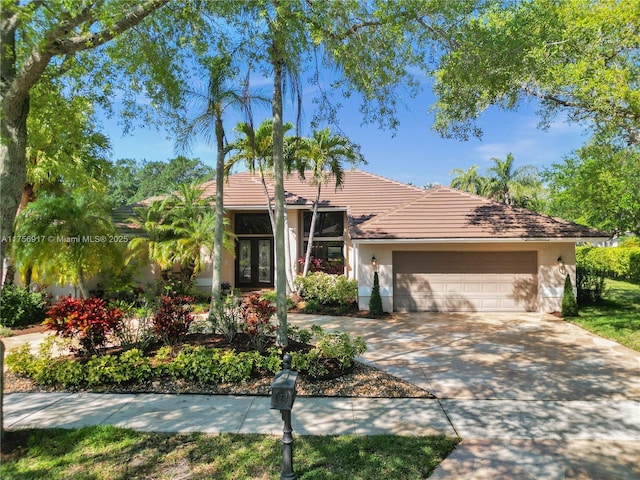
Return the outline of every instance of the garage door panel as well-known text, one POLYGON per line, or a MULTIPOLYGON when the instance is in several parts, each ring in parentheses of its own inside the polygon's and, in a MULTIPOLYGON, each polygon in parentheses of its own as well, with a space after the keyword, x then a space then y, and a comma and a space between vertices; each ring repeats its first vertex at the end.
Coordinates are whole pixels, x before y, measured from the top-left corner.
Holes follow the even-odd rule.
POLYGON ((537 310, 537 252, 393 252, 394 276, 394 309, 401 311, 532 311, 537 310))

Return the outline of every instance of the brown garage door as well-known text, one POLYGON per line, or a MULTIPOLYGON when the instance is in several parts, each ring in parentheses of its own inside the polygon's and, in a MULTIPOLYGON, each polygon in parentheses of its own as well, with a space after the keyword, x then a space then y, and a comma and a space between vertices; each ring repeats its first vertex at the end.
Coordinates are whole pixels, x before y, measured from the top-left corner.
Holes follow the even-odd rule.
POLYGON ((394 288, 394 311, 537 311, 537 255, 535 251, 510 252, 446 252, 424 251, 393 252, 394 288))

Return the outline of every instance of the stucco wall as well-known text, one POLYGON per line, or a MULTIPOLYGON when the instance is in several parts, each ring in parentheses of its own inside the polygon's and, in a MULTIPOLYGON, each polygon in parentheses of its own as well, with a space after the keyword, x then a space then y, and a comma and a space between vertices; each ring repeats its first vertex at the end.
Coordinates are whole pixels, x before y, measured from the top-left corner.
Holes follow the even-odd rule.
POLYGON ((381 294, 384 311, 393 312, 393 278, 392 251, 536 251, 538 260, 538 311, 543 312, 560 311, 566 272, 569 274, 575 291, 575 250, 573 242, 515 242, 513 243, 480 243, 476 244, 462 243, 393 244, 358 244, 356 249, 357 255, 357 269, 359 281, 359 308, 367 310, 369 303, 373 281, 373 274, 374 270, 370 260, 374 255, 377 260, 381 294), (564 268, 560 267, 557 260, 561 256, 564 262, 564 268))

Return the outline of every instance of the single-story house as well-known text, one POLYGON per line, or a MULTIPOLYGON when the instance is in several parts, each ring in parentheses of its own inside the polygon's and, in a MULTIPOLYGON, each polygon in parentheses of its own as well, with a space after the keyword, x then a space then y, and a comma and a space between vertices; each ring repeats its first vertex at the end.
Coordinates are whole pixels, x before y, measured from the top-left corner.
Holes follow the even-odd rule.
MULTIPOLYGON (((385 311, 512 311, 551 312, 560 310, 565 278, 568 272, 575 287, 575 246, 577 242, 600 242, 610 237, 604 232, 559 219, 506 205, 447 187, 438 187, 426 190, 359 170, 345 171, 343 185, 336 189, 332 179, 322 187, 320 214, 315 231, 313 257, 358 282, 359 307, 368 310, 375 268, 379 274, 381 296, 385 311)), ((239 288, 270 288, 274 281, 274 242, 266 205, 265 193, 259 176, 245 172, 230 175, 224 186, 224 205, 235 236, 235 256, 225 251, 223 261, 223 280, 239 288)), ((293 173, 284 180, 291 259, 303 258, 308 238, 316 186, 293 173)), ((200 273, 197 283, 203 290, 211 287, 211 267, 200 273)), ((214 196, 216 192, 214 181, 204 184, 203 196, 214 196)), ((267 178, 268 190, 273 199, 273 181, 267 178)))

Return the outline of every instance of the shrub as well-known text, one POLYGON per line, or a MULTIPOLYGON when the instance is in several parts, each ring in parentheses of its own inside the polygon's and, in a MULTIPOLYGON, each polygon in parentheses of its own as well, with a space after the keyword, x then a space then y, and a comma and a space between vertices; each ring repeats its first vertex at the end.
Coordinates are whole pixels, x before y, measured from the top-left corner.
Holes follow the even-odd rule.
POLYGON ((319 301, 315 299, 310 299, 305 302, 303 309, 304 313, 315 313, 321 311, 322 307, 319 301))
POLYGON ((41 292, 30 292, 27 288, 11 285, 7 285, 2 290, 0 300, 0 325, 8 327, 17 327, 40 323, 45 319, 47 303, 41 292))
POLYGON ((351 304, 357 301, 357 280, 349 280, 344 276, 331 275, 323 272, 315 272, 303 277, 299 276, 294 281, 302 296, 307 302, 315 300, 322 305, 346 305, 351 304))
POLYGON ((628 280, 640 280, 640 248, 620 246, 621 247, 580 247, 576 248, 576 260, 577 266, 593 271, 601 272, 609 278, 628 280))
POLYGON ((252 346, 257 352, 262 352, 269 338, 277 328, 271 323, 271 319, 277 310, 269 301, 261 300, 259 296, 254 294, 245 299, 243 303, 243 331, 249 335, 252 346))
POLYGON ((274 374, 278 372, 281 368, 282 364, 282 350, 277 347, 270 347, 267 351, 267 355, 261 355, 256 357, 255 368, 274 374))
POLYGON ((321 377, 330 373, 323 363, 320 353, 317 349, 313 349, 307 353, 301 352, 291 352, 292 360, 292 368, 297 371, 301 372, 303 374, 313 378, 321 377))
POLYGON ((323 357, 336 359, 340 363, 341 369, 349 368, 352 364, 355 357, 360 355, 366 351, 367 347, 362 337, 358 336, 352 339, 348 333, 339 331, 331 332, 326 332, 315 324, 312 329, 316 338, 316 348, 323 357))
POLYGON ((59 358, 54 358, 52 352, 54 346, 59 339, 52 336, 44 340, 41 344, 37 355, 32 353, 29 344, 23 345, 18 349, 7 354, 6 358, 7 368, 15 374, 33 379, 37 383, 43 385, 57 384, 67 387, 78 386, 84 382, 86 374, 84 366, 79 362, 73 359, 59 358))
POLYGON ((309 330, 301 328, 295 325, 287 324, 287 338, 300 343, 306 344, 310 342, 313 335, 309 330))
POLYGON ((108 385, 113 384, 117 385, 133 381, 142 382, 150 378, 152 371, 149 359, 143 356, 141 351, 135 348, 124 352, 120 355, 107 355, 100 357, 92 357, 87 363, 87 380, 90 385, 108 385))
POLYGON ((256 352, 242 352, 238 354, 232 351, 223 352, 219 350, 196 346, 186 345, 166 367, 169 374, 175 378, 182 378, 202 384, 225 382, 237 382, 249 380, 255 365, 261 364, 260 354, 256 352))
POLYGON ((605 282, 606 276, 604 272, 593 270, 578 266, 576 269, 577 287, 577 299, 578 305, 583 305, 596 303, 601 300, 605 292, 605 282))
POLYGON ((63 297, 46 312, 47 318, 44 323, 60 337, 76 339, 79 343, 80 348, 72 348, 78 353, 99 354, 106 344, 109 336, 115 334, 121 326, 122 312, 116 308, 109 308, 104 300, 94 297, 86 299, 74 299, 70 297, 63 297))
POLYGON ((370 300, 369 305, 370 314, 375 317, 380 316, 384 314, 380 292, 379 279, 377 270, 374 274, 373 286, 370 300))
POLYGON ((192 314, 192 306, 193 298, 189 296, 183 295, 169 296, 163 295, 158 308, 153 319, 152 326, 153 331, 166 345, 175 345, 182 337, 188 333, 189 327, 194 318, 192 314))
POLYGON ((24 377, 31 377, 33 373, 33 368, 36 361, 36 356, 31 352, 31 348, 29 344, 23 344, 18 348, 6 354, 5 361, 7 367, 11 372, 24 377))
POLYGON ((565 281, 562 303, 562 308, 561 313, 563 317, 572 317, 578 315, 578 306, 574 295, 573 288, 570 278, 569 274, 567 274, 565 281))
MULTIPOLYGON (((277 301, 277 292, 274 290, 270 291, 267 291, 262 293, 260 298, 269 302, 275 305, 277 301)), ((287 309, 291 309, 295 307, 295 303, 293 299, 291 297, 287 297, 286 299, 287 305, 287 309)))
POLYGON ((239 331, 243 316, 243 310, 241 302, 235 295, 231 294, 221 300, 217 300, 213 303, 209 319, 214 331, 220 332, 229 343, 233 340, 239 331))

